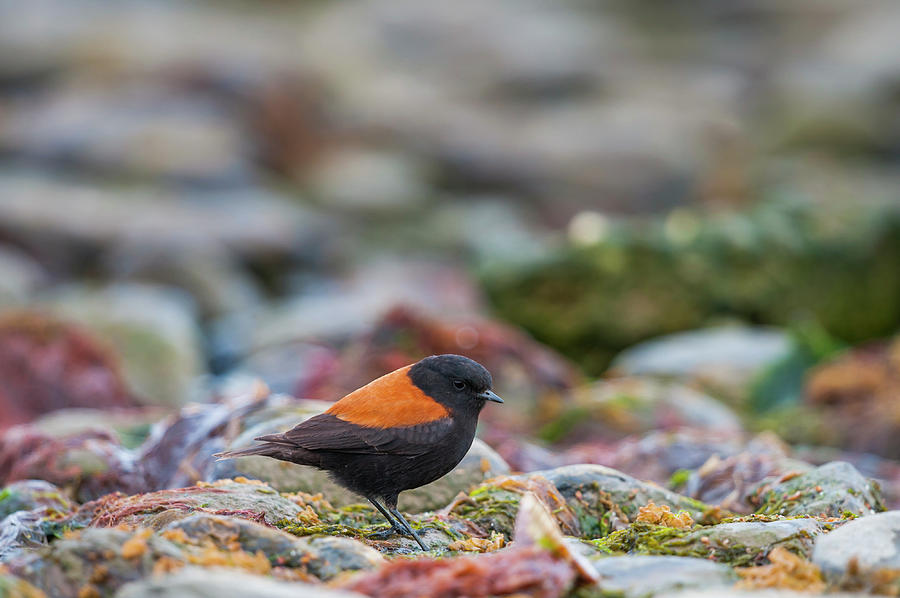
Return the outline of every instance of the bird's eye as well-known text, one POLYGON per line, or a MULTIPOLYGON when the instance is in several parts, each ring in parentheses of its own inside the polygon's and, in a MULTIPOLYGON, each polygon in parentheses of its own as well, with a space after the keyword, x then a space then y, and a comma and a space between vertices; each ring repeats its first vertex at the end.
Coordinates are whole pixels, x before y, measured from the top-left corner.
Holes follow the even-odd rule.
POLYGON ((453 383, 454 387, 458 390, 464 390, 466 386, 465 382, 464 382, 460 380, 454 380, 453 383))

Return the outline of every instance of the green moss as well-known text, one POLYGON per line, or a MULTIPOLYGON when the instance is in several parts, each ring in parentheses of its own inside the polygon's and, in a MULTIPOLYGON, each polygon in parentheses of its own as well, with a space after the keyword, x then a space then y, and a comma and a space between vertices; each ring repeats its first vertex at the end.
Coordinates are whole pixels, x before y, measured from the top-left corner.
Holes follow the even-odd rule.
POLYGON ((687 469, 679 469, 672 474, 668 482, 668 487, 672 489, 678 489, 685 485, 689 479, 692 472, 687 469))

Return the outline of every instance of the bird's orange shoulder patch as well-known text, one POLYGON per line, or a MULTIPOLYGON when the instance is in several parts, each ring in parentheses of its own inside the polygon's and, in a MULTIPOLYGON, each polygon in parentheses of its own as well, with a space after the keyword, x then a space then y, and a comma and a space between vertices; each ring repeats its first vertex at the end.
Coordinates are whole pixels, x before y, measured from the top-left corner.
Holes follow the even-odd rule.
POLYGON ((449 411, 442 405, 427 395, 413 383, 408 374, 411 366, 406 366, 383 376, 356 390, 339 400, 326 411, 340 419, 360 426, 382 428, 413 426, 431 422, 449 416, 449 411))

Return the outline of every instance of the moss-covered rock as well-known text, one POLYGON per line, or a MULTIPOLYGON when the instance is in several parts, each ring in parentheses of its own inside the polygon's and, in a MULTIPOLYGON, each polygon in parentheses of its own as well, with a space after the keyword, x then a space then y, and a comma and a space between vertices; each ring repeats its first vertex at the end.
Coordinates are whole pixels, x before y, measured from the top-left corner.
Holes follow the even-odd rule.
POLYGON ((755 492, 759 506, 757 513, 762 514, 789 516, 802 516, 806 515, 828 517, 861 516, 884 510, 880 488, 876 481, 865 478, 855 467, 845 462, 836 461, 821 466, 801 475, 789 479, 761 484, 755 492))
POLYGON ((802 315, 815 317, 830 333, 850 343, 895 333, 900 318, 900 211, 895 206, 860 209, 850 203, 829 205, 769 202, 747 213, 714 216, 678 211, 665 220, 616 226, 594 244, 561 249, 551 258, 525 265, 509 265, 487 271, 482 279, 498 315, 523 326, 537 338, 576 360, 590 372, 599 375, 617 352, 641 340, 683 330, 699 328, 723 316, 733 316, 766 324, 787 325, 802 315))
POLYGON ((123 524, 160 529, 173 522, 196 513, 224 515, 273 524, 278 521, 296 518, 303 510, 298 504, 284 497, 270 487, 260 482, 255 483, 248 480, 224 480, 217 483, 129 496, 113 494, 84 505, 77 516, 95 526, 111 527, 123 524))
POLYGON ((314 536, 299 538, 279 530, 251 521, 230 517, 196 514, 164 527, 163 536, 188 545, 199 546, 210 544, 221 550, 232 550, 238 547, 245 552, 251 554, 262 552, 273 566, 286 567, 300 570, 319 579, 328 580, 342 572, 375 568, 384 561, 377 551, 349 538, 325 536, 314 536))
POLYGON ((804 557, 810 554, 816 537, 822 530, 821 523, 811 519, 786 519, 773 521, 743 521, 682 529, 642 522, 634 522, 627 528, 590 542, 602 554, 633 554, 694 557, 725 563, 732 566, 745 566, 762 564, 773 549, 780 546, 804 557))

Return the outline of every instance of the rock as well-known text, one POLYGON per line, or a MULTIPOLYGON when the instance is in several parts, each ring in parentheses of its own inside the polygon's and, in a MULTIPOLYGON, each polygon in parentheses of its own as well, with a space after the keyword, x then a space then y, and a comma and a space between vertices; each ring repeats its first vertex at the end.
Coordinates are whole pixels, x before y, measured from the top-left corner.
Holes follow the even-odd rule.
POLYGON ((786 356, 790 348, 790 341, 786 333, 777 329, 767 328, 728 326, 671 334, 640 343, 627 349, 617 356, 611 367, 625 375, 656 375, 692 378, 699 374, 714 374, 717 369, 727 370, 726 376, 740 375, 746 378, 761 368, 786 356))
POLYGON ((733 566, 758 565, 775 546, 782 546, 804 557, 809 557, 815 540, 823 530, 822 524, 812 519, 787 519, 775 521, 742 521, 706 527, 692 533, 685 541, 706 546, 710 558, 728 563, 733 566), (701 538, 707 538, 708 544, 701 538))
POLYGON ((812 369, 807 377, 804 392, 804 405, 821 416, 822 426, 829 436, 820 439, 830 444, 861 452, 868 452, 894 458, 900 457, 899 428, 893 417, 884 417, 893 408, 896 398, 896 379, 900 374, 900 335, 889 340, 870 342, 843 352, 812 369), (860 434, 859 430, 866 430, 866 434, 860 434))
POLYGON ((599 438, 616 438, 658 430, 676 430, 680 428, 707 430, 720 436, 739 435, 742 431, 740 420, 732 410, 717 400, 683 385, 644 378, 625 377, 606 380, 576 390, 573 399, 555 421, 545 426, 541 433, 544 438, 552 441, 564 439, 569 443, 599 438))
POLYGON ((218 571, 212 576, 208 570, 192 567, 187 567, 175 573, 126 584, 115 594, 115 598, 156 598, 162 596, 176 596, 184 598, 295 598, 300 595, 311 598, 359 598, 359 594, 310 584, 280 581, 274 579, 236 571, 218 571))
POLYGON ((46 434, 31 426, 26 425, 10 429, 0 437, 0 479, 4 483, 20 480, 43 479, 65 490, 66 494, 74 497, 80 501, 90 500, 111 492, 120 490, 136 492, 144 488, 145 477, 133 454, 122 447, 118 440, 110 433, 96 428, 61 437, 46 434))
POLYGON ((47 544, 49 539, 44 510, 38 509, 26 511, 18 511, 7 516, 0 521, 0 562, 5 562, 18 555, 24 550, 38 548, 47 544))
POLYGON ((59 488, 48 482, 42 480, 32 479, 15 482, 4 487, 0 493, 0 519, 19 511, 29 511, 37 509, 44 509, 64 513, 71 511, 73 507, 72 502, 62 494, 59 488))
MULTIPOLYGON (((703 589, 695 589, 658 594, 656 598, 809 598, 810 592, 774 589, 758 590, 745 590, 721 588, 707 591, 703 589)), ((829 598, 861 598, 872 595, 868 593, 834 593, 828 592, 829 598)))
MULTIPOLYGON (((328 281, 299 296, 288 299, 257 315, 251 342, 252 350, 295 341, 343 341, 366 333, 375 322, 396 305, 406 305, 433 314, 464 314, 477 313, 481 307, 481 300, 478 292, 467 275, 455 267, 422 260, 399 258, 393 260, 377 259, 369 260, 338 280, 328 281)), ((313 398, 326 398, 321 395, 302 393, 313 398)), ((346 393, 326 397, 333 399, 346 393)))
POLYGON ((121 361, 126 381, 141 401, 147 404, 178 406, 188 401, 191 382, 205 370, 200 333, 192 304, 183 296, 171 289, 135 284, 114 284, 99 288, 77 285, 62 288, 55 291, 45 304, 54 311, 85 326, 114 347, 121 361))
POLYGON ((675 493, 650 483, 643 482, 617 471, 600 465, 572 465, 526 475, 540 475, 554 485, 577 515, 582 527, 583 536, 589 538, 601 537, 615 529, 619 529, 633 520, 641 507, 652 501, 658 505, 666 505, 675 511, 686 510, 696 519, 701 519, 708 505, 675 493))
POLYGON ((239 124, 215 98, 207 95, 182 93, 146 79, 135 85, 102 86, 96 80, 93 85, 59 85, 53 94, 46 94, 35 100, 16 104, 6 115, 5 126, 0 131, 0 147, 15 156, 39 163, 78 166, 87 171, 225 185, 247 181, 249 166, 239 124))
POLYGON ((154 424, 160 421, 164 414, 164 409, 153 407, 140 407, 123 409, 67 408, 56 410, 41 416, 32 422, 33 428, 49 436, 60 437, 81 433, 94 429, 103 429, 114 433, 124 447, 131 449, 138 447, 146 440, 154 424))
POLYGON ((327 205, 346 210, 358 210, 391 213, 413 208, 428 199, 429 191, 423 162, 415 156, 386 151, 347 148, 326 156, 314 165, 311 175, 312 193, 327 205))
POLYGON ((827 577, 835 579, 847 572, 851 560, 855 560, 861 571, 880 569, 900 569, 900 511, 889 511, 865 516, 846 523, 835 530, 818 537, 812 557, 813 562, 820 567, 827 577))
POLYGON ((206 542, 211 542, 222 550, 232 550, 235 542, 249 555, 261 551, 275 565, 299 570, 322 580, 328 580, 345 571, 354 571, 375 568, 385 561, 378 552, 353 539, 327 536, 313 536, 297 538, 287 533, 248 520, 203 514, 197 514, 174 522, 165 527, 163 531, 181 530, 193 544, 202 545, 206 542))
POLYGON ((736 581, 737 577, 727 565, 699 558, 668 556, 653 556, 629 555, 592 559, 593 564, 602 579, 596 586, 582 591, 584 596, 606 596, 612 594, 626 598, 644 598, 648 596, 655 596, 680 589, 721 587, 725 589, 736 581))
POLYGON ((111 494, 82 506, 80 515, 88 519, 93 526, 112 527, 125 523, 130 525, 160 529, 173 522, 197 513, 232 516, 272 524, 286 519, 293 520, 302 510, 298 504, 282 496, 272 488, 262 483, 223 480, 213 484, 160 491, 130 496, 111 494))
POLYGON ((788 333, 775 328, 740 326, 732 325, 678 333, 648 340, 628 348, 617 356, 611 365, 612 371, 626 375, 670 377, 693 384, 718 396, 736 397, 742 400, 761 372, 787 358, 794 348, 788 333))
MULTIPOLYGON (((253 456, 215 462, 210 479, 234 477, 238 475, 261 480, 282 492, 305 492, 313 494, 321 493, 329 502, 336 506, 365 503, 364 499, 333 482, 327 473, 314 468, 280 461, 264 457, 253 456)), ((416 513, 436 509, 448 504, 459 492, 466 492, 489 478, 510 472, 508 466, 493 450, 479 439, 475 439, 471 448, 460 464, 444 477, 423 487, 401 493, 399 505, 403 511, 416 513)), ((283 432, 322 410, 322 403, 311 401, 301 401, 286 409, 283 415, 250 427, 229 445, 229 450, 253 445, 253 438, 266 434, 283 432)))
POLYGON ((824 527, 814 520, 804 519, 770 521, 740 521, 709 526, 691 527, 680 529, 639 521, 634 522, 628 527, 591 542, 603 554, 638 554, 702 558, 727 564, 733 567, 756 566, 763 564, 771 551, 780 547, 804 556, 810 554, 815 538, 824 527))
POLYGON ((46 280, 47 274, 38 262, 25 253, 12 248, 0 245, 0 307, 25 306, 46 280))
POLYGON ((7 596, 11 598, 45 598, 45 594, 32 585, 25 581, 16 577, 3 573, 0 577, 0 595, 7 596))
POLYGON ((756 513, 763 514, 789 516, 804 516, 843 517, 848 514, 859 516, 868 515, 884 509, 880 489, 875 482, 864 477, 849 463, 836 461, 823 465, 801 475, 782 482, 777 481, 763 484, 755 491, 760 505, 756 513))
POLYGON ((113 529, 86 529, 72 537, 60 539, 49 546, 19 557, 8 563, 9 570, 14 574, 31 583, 51 596, 63 598, 75 598, 92 590, 94 595, 111 596, 116 589, 127 583, 150 575, 159 560, 166 558, 176 562, 183 562, 184 553, 168 540, 152 535, 136 540, 133 552, 125 551, 125 544, 136 536, 135 532, 113 529))
POLYGON ((116 356, 100 338, 84 328, 37 311, 14 311, 4 312, 0 317, 0 376, 4 381, 0 394, 0 428, 29 421, 35 417, 57 409, 71 407, 105 407, 110 408, 135 406, 136 401, 123 378, 116 356))

